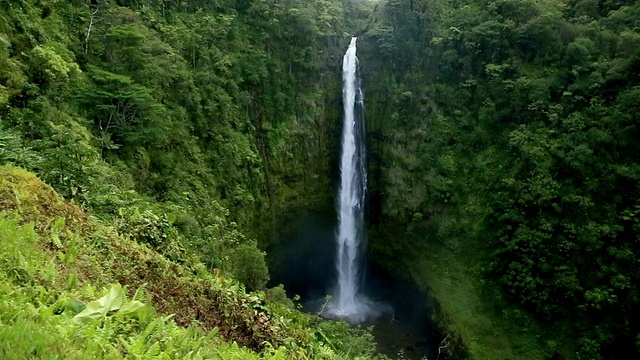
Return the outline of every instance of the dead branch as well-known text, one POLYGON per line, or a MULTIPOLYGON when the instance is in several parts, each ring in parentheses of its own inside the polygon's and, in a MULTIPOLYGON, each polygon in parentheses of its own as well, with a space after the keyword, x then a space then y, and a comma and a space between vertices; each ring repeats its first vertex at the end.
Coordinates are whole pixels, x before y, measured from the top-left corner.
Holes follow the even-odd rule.
POLYGON ((88 29, 86 34, 85 41, 85 46, 84 50, 85 56, 88 52, 88 49, 90 34, 92 30, 93 26, 96 21, 95 20, 95 16, 97 13, 100 7, 96 7, 94 11, 92 12, 88 29))
POLYGON ((441 354, 443 350, 447 348, 450 343, 450 341, 447 341, 449 337, 449 335, 448 334, 445 338, 445 339, 442 340, 438 349, 438 353, 437 360, 439 360, 441 354))

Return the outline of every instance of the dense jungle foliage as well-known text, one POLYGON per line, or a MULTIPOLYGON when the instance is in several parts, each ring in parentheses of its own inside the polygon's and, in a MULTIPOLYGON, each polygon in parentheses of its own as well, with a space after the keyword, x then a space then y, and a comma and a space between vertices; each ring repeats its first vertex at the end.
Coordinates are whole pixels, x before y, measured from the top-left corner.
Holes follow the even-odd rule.
POLYGON ((451 335, 476 359, 634 359, 640 356, 640 249, 639 150, 640 78, 640 4, 628 0, 559 0, 217 0, 0 0, 0 165, 9 164, 31 171, 70 203, 63 202, 30 175, 14 167, 3 167, 0 197, 2 358, 20 343, 19 354, 69 354, 111 357, 150 355, 235 358, 255 356, 304 357, 372 356, 367 335, 341 336, 349 330, 336 323, 319 323, 269 302, 262 293, 247 294, 220 281, 220 274, 236 278, 249 290, 263 290, 269 278, 264 253, 291 219, 314 208, 331 211, 341 112, 340 87, 341 58, 351 34, 357 34, 368 127, 370 251, 374 261, 411 277, 430 292, 451 335), (84 307, 97 309, 88 320, 76 320, 84 307), (60 342, 32 335, 60 332, 60 342), (292 325, 274 324, 279 310, 292 325), (224 298, 228 307, 216 308, 210 304, 224 298), (131 286, 126 297, 118 284, 131 286))
POLYGON ((379 260, 398 267, 398 257, 419 277, 428 277, 427 285, 466 330, 460 332, 478 358, 549 358, 606 359, 638 358, 640 349, 640 244, 638 236, 640 229, 640 140, 640 3, 631 1, 427 0, 402 1, 390 0, 379 3, 362 41, 361 61, 365 75, 367 107, 372 153, 373 223, 378 233, 371 245, 379 260), (539 341, 520 340, 537 336, 539 341))
POLYGON ((55 192, 25 171, 12 167, 2 167, 0 197, 0 358, 8 358, 274 358, 372 358, 375 347, 368 332, 299 313, 281 288, 265 289, 269 276, 261 246, 267 246, 277 228, 305 209, 331 207, 330 167, 335 125, 339 122, 339 62, 346 16, 341 2, 272 1, 0 1, 0 163, 28 169, 53 188, 55 192))
MULTIPOLYGON (((331 104, 339 98, 340 79, 334 75, 339 66, 333 58, 342 52, 338 35, 345 31, 343 8, 340 2, 256 2, 58 1, 3 1, 0 26, 0 116, 2 120, 0 159, 33 171, 65 197, 104 219, 114 220, 126 229, 133 218, 138 226, 148 225, 149 231, 135 233, 139 240, 161 248, 168 228, 178 229, 186 240, 182 245, 198 254, 207 265, 225 270, 245 269, 238 261, 262 264, 262 255, 244 235, 268 246, 269 235, 287 219, 308 208, 331 207, 330 153, 333 149, 333 130, 340 117, 331 104)), ((251 274, 237 274, 253 290, 266 284, 266 268, 262 265, 251 274)))

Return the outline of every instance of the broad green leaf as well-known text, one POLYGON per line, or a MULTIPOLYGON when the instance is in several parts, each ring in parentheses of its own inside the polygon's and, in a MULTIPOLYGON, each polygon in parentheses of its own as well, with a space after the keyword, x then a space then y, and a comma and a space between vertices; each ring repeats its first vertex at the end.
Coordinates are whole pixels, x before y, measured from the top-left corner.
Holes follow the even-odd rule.
POLYGON ((145 306, 145 304, 139 301, 135 300, 128 302, 121 306, 117 314, 120 315, 130 315, 136 313, 137 311, 145 306))
POLYGON ((125 294, 120 284, 117 284, 112 286, 108 294, 97 300, 88 303, 86 308, 80 313, 73 317, 73 321, 78 324, 84 324, 93 320, 105 318, 109 311, 118 310, 122 305, 125 298, 125 294))

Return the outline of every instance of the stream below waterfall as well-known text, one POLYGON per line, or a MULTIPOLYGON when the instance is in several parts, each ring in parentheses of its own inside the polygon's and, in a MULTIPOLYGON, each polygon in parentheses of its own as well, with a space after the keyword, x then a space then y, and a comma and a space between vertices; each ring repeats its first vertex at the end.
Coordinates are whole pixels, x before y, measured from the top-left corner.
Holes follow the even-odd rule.
MULTIPOLYGON (((329 214, 313 214, 299 219, 290 233, 283 236, 275 247, 269 250, 267 258, 271 276, 270 286, 284 285, 289 297, 299 294, 303 310, 312 313, 317 313, 324 300, 325 296, 333 293, 337 275, 335 261, 335 238, 336 220, 329 214)), ((372 264, 367 264, 363 292, 366 297, 388 310, 374 320, 362 323, 363 327, 373 325, 373 333, 378 344, 378 352, 386 355, 392 359, 421 359, 425 356, 429 359, 434 359, 440 339, 431 321, 431 313, 427 305, 427 297, 410 281, 393 277, 380 268, 372 264)))

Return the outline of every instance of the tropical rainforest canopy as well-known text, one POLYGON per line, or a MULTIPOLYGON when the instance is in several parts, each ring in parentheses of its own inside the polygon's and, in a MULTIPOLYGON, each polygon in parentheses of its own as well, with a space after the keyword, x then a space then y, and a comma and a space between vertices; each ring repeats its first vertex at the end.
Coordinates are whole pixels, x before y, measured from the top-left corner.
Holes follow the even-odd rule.
POLYGON ((376 356, 369 332, 298 312, 280 287, 267 289, 269 274, 264 256, 297 216, 314 211, 332 212, 341 120, 341 58, 352 35, 358 36, 369 153, 369 254, 372 261, 419 284, 430 296, 418 300, 434 305, 436 322, 446 330, 448 357, 480 359, 637 359, 640 349, 640 3, 624 0, 79 0, 0 0, 0 358, 27 358, 368 358, 376 356))

